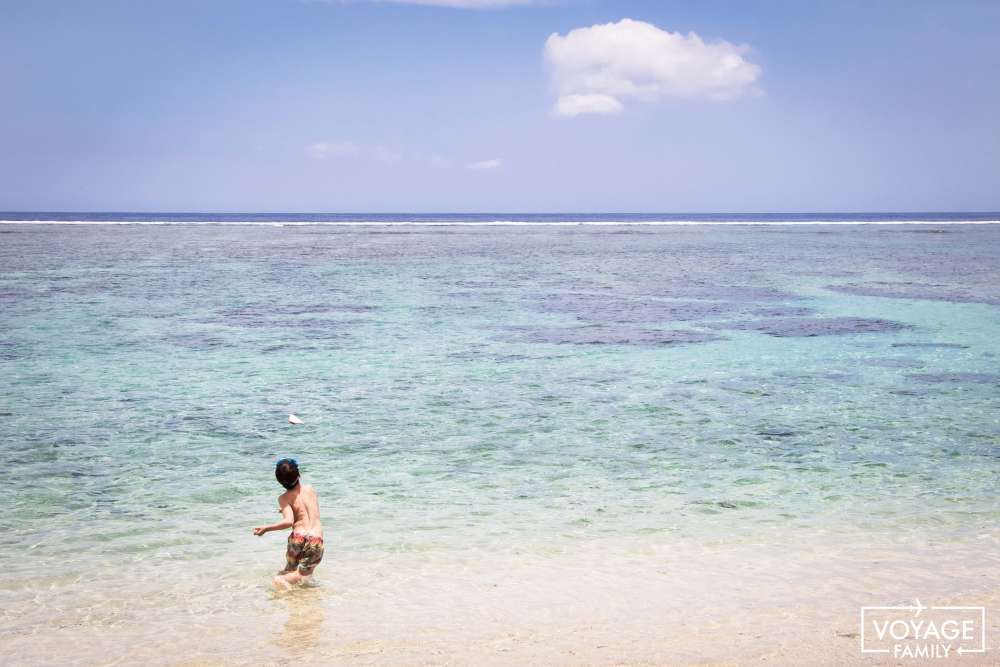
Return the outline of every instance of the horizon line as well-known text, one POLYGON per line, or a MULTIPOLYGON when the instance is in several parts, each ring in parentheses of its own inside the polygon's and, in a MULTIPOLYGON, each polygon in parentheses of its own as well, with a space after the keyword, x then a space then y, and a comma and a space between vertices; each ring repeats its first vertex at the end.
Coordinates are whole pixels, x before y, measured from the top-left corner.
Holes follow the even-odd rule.
POLYGON ((738 216, 863 215, 1000 215, 1000 209, 938 210, 875 210, 753 211, 535 211, 524 210, 510 211, 479 210, 427 211, 308 211, 274 210, 243 211, 229 210, 167 210, 139 209, 133 210, 35 209, 31 210, 0 210, 0 215, 53 214, 57 215, 80 214, 123 215, 129 214, 148 215, 324 215, 339 216, 364 215, 508 215, 610 216, 615 215, 630 216, 634 215, 651 216, 655 215, 676 216, 738 216))

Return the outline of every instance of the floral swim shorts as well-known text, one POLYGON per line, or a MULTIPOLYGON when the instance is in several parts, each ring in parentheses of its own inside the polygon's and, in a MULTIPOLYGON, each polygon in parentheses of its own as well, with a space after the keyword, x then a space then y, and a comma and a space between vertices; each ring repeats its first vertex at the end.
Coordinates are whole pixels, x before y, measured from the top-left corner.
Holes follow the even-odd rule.
POLYGON ((304 576, 309 576, 321 561, 324 553, 324 542, 322 537, 293 532, 289 535, 287 544, 285 573, 297 570, 304 576))

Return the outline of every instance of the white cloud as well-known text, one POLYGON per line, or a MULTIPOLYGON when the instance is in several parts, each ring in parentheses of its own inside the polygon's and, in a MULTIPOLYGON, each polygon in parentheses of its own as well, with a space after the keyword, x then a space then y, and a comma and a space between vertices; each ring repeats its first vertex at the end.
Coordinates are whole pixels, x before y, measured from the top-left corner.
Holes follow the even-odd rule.
POLYGON ((486 170, 499 168, 502 164, 501 159, 489 159, 470 163, 466 165, 466 169, 477 170, 486 170))
POLYGON ((306 147, 306 153, 315 159, 322 160, 332 158, 355 157, 361 153, 361 148, 352 142, 316 142, 306 147))
POLYGON ((582 113, 601 113, 606 114, 620 112, 623 107, 620 101, 614 97, 604 94, 571 94, 559 96, 554 110, 557 115, 568 116, 575 116, 582 113))
POLYGON ((721 41, 706 43, 693 32, 686 35, 668 32, 648 23, 625 18, 616 23, 600 24, 573 30, 563 36, 554 32, 545 42, 544 57, 551 70, 553 84, 558 97, 554 110, 557 115, 574 116, 583 113, 614 113, 621 110, 625 99, 653 102, 668 98, 730 100, 747 93, 759 93, 754 85, 762 69, 742 57, 750 48, 721 41))

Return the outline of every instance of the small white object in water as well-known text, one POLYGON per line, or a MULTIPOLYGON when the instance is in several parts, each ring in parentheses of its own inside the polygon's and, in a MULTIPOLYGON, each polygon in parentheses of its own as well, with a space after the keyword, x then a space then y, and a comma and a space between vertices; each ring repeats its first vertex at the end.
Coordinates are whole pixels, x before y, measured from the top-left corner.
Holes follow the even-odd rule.
POLYGON ((288 419, 288 423, 299 425, 303 424, 303 421, 299 417, 294 414, 289 414, 288 419))

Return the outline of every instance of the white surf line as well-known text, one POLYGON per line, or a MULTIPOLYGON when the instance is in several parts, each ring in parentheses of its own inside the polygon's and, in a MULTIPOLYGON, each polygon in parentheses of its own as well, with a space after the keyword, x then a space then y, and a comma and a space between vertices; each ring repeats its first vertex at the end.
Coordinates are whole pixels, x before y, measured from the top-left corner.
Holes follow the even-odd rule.
POLYGON ((534 227, 605 226, 809 226, 814 225, 835 226, 886 225, 989 225, 1000 224, 1000 220, 950 220, 946 221, 914 220, 830 221, 670 221, 553 221, 549 222, 535 221, 355 221, 108 221, 14 220, 0 220, 0 224, 17 225, 57 225, 80 226, 88 225, 107 226, 132 225, 159 226, 184 225, 193 226, 330 226, 349 227, 372 226, 455 227, 529 226, 534 227))

